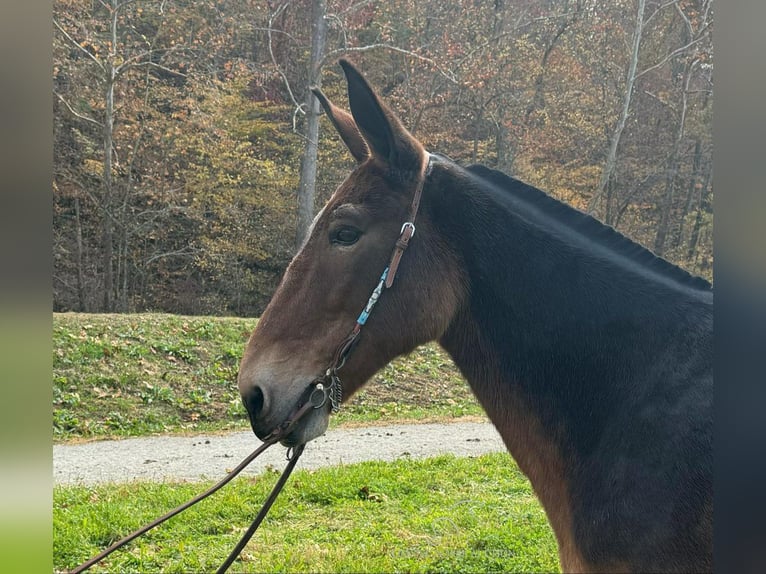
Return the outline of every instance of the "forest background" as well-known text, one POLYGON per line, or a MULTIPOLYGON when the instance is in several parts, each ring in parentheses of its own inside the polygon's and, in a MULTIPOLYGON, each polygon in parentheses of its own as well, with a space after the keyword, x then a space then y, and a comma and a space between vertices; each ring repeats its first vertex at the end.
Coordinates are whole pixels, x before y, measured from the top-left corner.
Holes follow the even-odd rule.
POLYGON ((343 55, 352 59, 425 146, 464 164, 479 163, 498 168, 596 216, 657 254, 712 280, 713 238, 712 116, 713 102, 713 0, 286 0, 54 0, 53 45, 54 166, 53 189, 54 311, 110 312, 161 311, 183 314, 260 315, 315 212, 354 164, 307 88, 318 84, 338 104, 345 106, 345 84, 336 60, 343 55))

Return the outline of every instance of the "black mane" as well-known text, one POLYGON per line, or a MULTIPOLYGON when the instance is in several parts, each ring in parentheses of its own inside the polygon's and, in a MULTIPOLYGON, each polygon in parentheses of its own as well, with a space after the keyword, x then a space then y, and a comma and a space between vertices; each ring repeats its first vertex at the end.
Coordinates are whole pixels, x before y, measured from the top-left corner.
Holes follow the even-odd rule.
POLYGON ((696 276, 658 256, 648 249, 633 241, 616 230, 591 216, 552 197, 543 191, 498 171, 479 164, 467 166, 467 171, 498 188, 520 196, 529 203, 551 215, 564 224, 588 237, 592 238, 638 264, 662 275, 694 289, 712 291, 712 284, 703 278, 696 276))

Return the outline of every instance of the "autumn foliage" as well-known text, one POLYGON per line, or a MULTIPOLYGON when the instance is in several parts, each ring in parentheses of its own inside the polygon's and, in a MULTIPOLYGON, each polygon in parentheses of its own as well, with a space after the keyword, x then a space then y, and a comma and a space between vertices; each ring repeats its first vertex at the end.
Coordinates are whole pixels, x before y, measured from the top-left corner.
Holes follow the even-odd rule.
MULTIPOLYGON (((308 71, 311 0, 281 2, 250 0, 208 1, 55 0, 54 5, 53 66, 54 146, 54 309, 92 312, 156 310, 190 314, 259 315, 293 253, 308 71)), ((637 28, 637 0, 496 0, 492 2, 412 0, 377 2, 326 0, 328 35, 320 72, 324 91, 340 104, 345 100, 342 75, 334 62, 343 54, 355 60, 425 146, 463 163, 480 162, 512 174, 583 210, 595 205, 595 214, 627 235, 693 272, 712 277, 712 201, 713 8, 711 0, 645 1, 639 51, 630 53, 637 28), (594 200, 624 103, 631 57, 636 57, 634 84, 612 171, 602 195, 594 200)), ((320 131, 317 203, 323 202, 353 164, 327 123, 320 131)))

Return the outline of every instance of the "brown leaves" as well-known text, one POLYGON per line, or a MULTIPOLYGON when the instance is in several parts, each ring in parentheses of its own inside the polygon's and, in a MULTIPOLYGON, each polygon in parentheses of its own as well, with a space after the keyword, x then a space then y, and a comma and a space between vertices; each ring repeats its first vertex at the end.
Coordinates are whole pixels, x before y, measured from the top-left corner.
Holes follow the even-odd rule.
POLYGON ((385 494, 381 493, 371 492, 369 486, 364 485, 360 488, 357 494, 360 499, 366 501, 377 503, 381 503, 385 502, 389 499, 385 494))

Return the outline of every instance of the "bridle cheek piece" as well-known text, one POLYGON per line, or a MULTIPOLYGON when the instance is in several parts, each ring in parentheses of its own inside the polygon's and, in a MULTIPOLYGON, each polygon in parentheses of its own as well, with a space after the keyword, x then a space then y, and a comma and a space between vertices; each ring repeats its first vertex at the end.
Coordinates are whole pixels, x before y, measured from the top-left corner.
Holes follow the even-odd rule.
POLYGON ((338 347, 331 364, 323 376, 319 377, 312 382, 314 389, 312 393, 323 393, 325 398, 320 407, 329 399, 332 413, 338 413, 342 400, 342 383, 337 373, 345 364, 347 359, 357 342, 362 329, 384 290, 391 288, 399 268, 401 258, 415 233, 416 228, 414 223, 417 215, 426 179, 432 170, 435 156, 426 152, 428 159, 419 179, 410 207, 408 218, 403 224, 391 256, 389 264, 384 270, 367 303, 357 319, 354 327, 351 332, 338 347))

